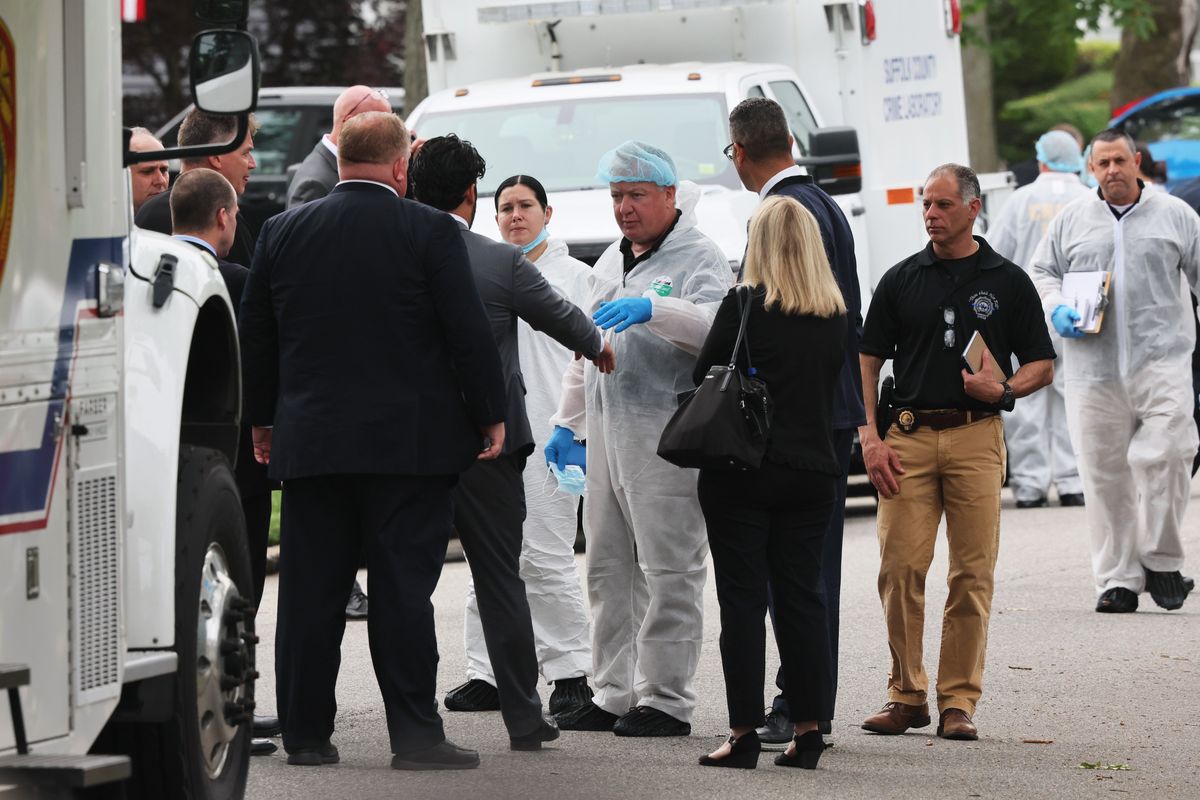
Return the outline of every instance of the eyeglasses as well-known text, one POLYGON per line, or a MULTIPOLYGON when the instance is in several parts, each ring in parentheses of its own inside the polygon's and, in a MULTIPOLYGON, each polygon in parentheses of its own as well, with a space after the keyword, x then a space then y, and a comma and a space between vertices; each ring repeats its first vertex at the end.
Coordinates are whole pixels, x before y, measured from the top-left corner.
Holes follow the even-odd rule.
POLYGON ((734 158, 734 148, 737 143, 732 142, 723 149, 723 153, 726 158, 732 161, 734 158))
POLYGON ((947 326, 943 333, 943 345, 945 349, 953 348, 956 343, 956 334, 955 327, 956 317, 955 308, 951 306, 946 306, 942 308, 942 317, 945 324, 947 326))
POLYGON ((376 96, 383 100, 387 100, 389 96, 385 90, 380 88, 376 88, 371 90, 360 99, 341 120, 344 122, 354 115, 354 113, 369 97, 376 96))

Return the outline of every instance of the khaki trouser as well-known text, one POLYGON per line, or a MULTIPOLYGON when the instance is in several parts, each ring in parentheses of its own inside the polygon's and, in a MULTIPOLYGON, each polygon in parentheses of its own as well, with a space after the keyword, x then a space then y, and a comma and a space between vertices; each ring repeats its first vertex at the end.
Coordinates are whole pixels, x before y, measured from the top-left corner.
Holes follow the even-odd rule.
POLYGON ((997 416, 939 432, 924 426, 907 435, 892 425, 886 440, 899 456, 905 473, 899 476, 900 493, 889 499, 880 499, 878 521, 881 561, 878 588, 884 610, 892 659, 888 688, 889 701, 922 706, 927 700, 928 679, 923 663, 924 587, 943 510, 946 516, 949 547, 948 597, 946 602, 937 683, 938 711, 956 707, 972 715, 982 690, 982 677, 999 539, 1000 498, 1006 456, 1001 419, 997 416))

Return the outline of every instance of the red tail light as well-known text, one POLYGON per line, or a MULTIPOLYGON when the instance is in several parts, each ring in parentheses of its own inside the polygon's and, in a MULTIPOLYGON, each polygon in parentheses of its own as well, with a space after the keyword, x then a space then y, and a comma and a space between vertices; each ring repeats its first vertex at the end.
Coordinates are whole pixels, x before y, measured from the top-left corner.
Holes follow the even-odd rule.
POLYGON ((876 19, 873 0, 860 0, 860 22, 861 40, 863 44, 868 44, 876 39, 876 19))
POLYGON ((945 8, 946 12, 946 31, 948 36, 956 35, 960 35, 962 31, 962 17, 961 4, 960 0, 947 0, 945 8))

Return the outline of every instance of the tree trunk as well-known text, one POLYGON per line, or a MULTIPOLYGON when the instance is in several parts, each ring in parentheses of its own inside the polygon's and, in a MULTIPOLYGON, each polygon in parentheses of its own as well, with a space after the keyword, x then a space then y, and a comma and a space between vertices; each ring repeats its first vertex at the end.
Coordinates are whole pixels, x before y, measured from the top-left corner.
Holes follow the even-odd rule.
POLYGON ((978 172, 996 171, 1000 165, 997 147, 993 93, 993 74, 991 57, 988 47, 987 9, 980 9, 966 19, 966 25, 976 34, 978 41, 965 45, 962 52, 964 89, 969 143, 969 155, 971 166, 978 172))
POLYGON ((408 0, 404 50, 405 54, 404 73, 405 103, 405 113, 409 113, 422 100, 428 95, 428 86, 421 6, 421 0, 408 0))
POLYGON ((1114 66, 1114 83, 1110 98, 1111 105, 1114 109, 1136 100, 1163 90, 1186 84, 1188 76, 1179 74, 1179 54, 1184 43, 1182 0, 1147 0, 1157 30, 1146 39, 1141 39, 1130 29, 1123 29, 1119 54, 1114 66))

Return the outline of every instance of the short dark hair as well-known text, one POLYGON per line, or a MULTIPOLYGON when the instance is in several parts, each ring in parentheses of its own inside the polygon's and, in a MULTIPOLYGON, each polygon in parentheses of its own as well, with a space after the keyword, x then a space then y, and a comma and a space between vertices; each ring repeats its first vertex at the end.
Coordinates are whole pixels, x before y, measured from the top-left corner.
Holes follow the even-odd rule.
POLYGON ((206 168, 196 168, 181 174, 172 188, 169 199, 173 233, 191 233, 209 229, 214 223, 218 210, 223 208, 232 214, 236 204, 236 193, 229 181, 216 171, 206 168))
MULTIPOLYGON (((236 115, 211 114, 192 107, 180 125, 177 138, 178 147, 188 147, 229 142, 237 132, 238 124, 236 115)), ((189 166, 200 166, 205 163, 203 158, 189 158, 182 161, 189 166)), ((249 131, 252 136, 257 128, 253 115, 251 115, 249 131)))
POLYGON ((939 166, 932 170, 927 178, 925 183, 937 177, 950 176, 956 180, 959 194, 964 203, 968 203, 973 200, 981 198, 981 189, 976 172, 969 167, 954 163, 948 163, 939 166))
POLYGON ((495 207, 499 210, 500 195, 507 189, 517 185, 525 186, 531 189, 543 211, 548 207, 548 196, 542 184, 535 177, 524 175, 514 175, 501 182, 497 188, 494 197, 495 207))
POLYGON ((747 158, 753 161, 791 153, 788 140, 790 133, 786 117, 782 108, 777 102, 763 97, 754 97, 741 101, 731 112, 729 118, 731 139, 745 150, 747 158))
POLYGON ((1094 147, 1097 142, 1112 142, 1123 141, 1127 146, 1131 154, 1138 152, 1135 140, 1129 134, 1122 130, 1117 128, 1109 128, 1102 130, 1093 137, 1088 148, 1094 147))
POLYGON ((409 178, 412 184, 414 197, 420 202, 443 211, 453 210, 463 203, 467 190, 485 175, 486 163, 469 141, 459 139, 454 133, 427 140, 411 161, 409 178))

